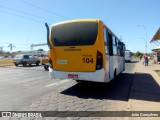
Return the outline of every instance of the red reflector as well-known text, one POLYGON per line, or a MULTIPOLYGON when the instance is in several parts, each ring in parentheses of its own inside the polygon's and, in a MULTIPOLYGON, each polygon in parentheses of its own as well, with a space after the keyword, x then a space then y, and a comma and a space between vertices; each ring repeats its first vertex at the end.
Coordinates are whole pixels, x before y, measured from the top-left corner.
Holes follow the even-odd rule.
POLYGON ((68 78, 78 78, 78 74, 68 74, 68 78))
POLYGON ((103 57, 100 55, 98 55, 98 59, 101 59, 103 57))

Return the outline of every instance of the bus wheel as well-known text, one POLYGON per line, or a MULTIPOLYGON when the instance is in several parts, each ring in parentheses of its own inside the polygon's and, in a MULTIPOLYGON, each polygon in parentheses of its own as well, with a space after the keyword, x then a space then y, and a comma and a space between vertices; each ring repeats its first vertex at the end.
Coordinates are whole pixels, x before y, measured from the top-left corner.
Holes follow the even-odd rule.
POLYGON ((17 66, 19 65, 15 63, 15 66, 17 66))
POLYGON ((37 61, 36 64, 36 66, 39 66, 39 63, 41 62, 37 61))
POLYGON ((23 62, 23 66, 26 67, 27 66, 27 62, 23 62))
POLYGON ((76 80, 76 81, 78 84, 84 82, 81 80, 76 80))
POLYGON ((114 73, 114 81, 116 78, 116 72, 117 70, 115 68, 114 73))
POLYGON ((47 72, 49 67, 48 65, 44 65, 44 68, 47 72))

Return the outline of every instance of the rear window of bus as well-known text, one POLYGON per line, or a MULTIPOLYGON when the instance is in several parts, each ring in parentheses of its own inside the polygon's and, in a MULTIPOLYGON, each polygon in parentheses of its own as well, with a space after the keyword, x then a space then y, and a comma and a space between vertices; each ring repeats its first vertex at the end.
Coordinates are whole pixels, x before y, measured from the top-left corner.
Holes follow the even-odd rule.
POLYGON ((95 42, 97 37, 98 31, 98 23, 96 22, 71 22, 73 23, 68 23, 56 25, 52 27, 51 32, 51 38, 54 46, 72 46, 89 45, 93 45, 95 42))

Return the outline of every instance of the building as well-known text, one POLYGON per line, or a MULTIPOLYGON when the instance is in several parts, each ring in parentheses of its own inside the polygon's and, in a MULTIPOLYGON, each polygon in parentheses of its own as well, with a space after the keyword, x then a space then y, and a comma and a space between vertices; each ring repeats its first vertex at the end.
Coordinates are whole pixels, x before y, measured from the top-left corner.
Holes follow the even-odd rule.
POLYGON ((154 60, 158 63, 160 63, 160 28, 159 28, 151 40, 150 43, 153 43, 157 45, 158 47, 153 49, 152 51, 154 52, 154 60))

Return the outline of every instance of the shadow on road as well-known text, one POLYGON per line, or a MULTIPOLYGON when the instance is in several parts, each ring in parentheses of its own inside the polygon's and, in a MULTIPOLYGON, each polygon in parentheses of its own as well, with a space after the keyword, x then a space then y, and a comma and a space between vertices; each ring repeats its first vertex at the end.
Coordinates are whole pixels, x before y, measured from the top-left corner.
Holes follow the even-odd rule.
POLYGON ((116 100, 127 101, 130 99, 140 100, 156 102, 160 102, 160 87, 155 80, 150 74, 140 73, 133 74, 127 73, 123 73, 114 81, 110 83, 106 84, 94 83, 85 82, 81 84, 77 84, 61 92, 61 94, 69 95, 73 96, 77 96, 77 97, 86 99, 90 98, 95 99, 105 99, 116 100), (133 96, 130 96, 131 92, 133 96))
POLYGON ((138 60, 134 60, 130 61, 125 61, 125 63, 136 63, 140 61, 138 60))
POLYGON ((159 85, 155 80, 150 74, 142 73, 136 73, 135 76, 135 80, 134 78, 132 93, 133 91, 134 97, 132 99, 140 100, 151 101, 156 102, 160 102, 160 87, 159 85))
POLYGON ((69 95, 73 96, 77 96, 77 97, 86 99, 90 98, 95 99, 106 99, 117 100, 128 101, 130 95, 131 87, 132 82, 134 74, 133 76, 133 74, 124 73, 120 75, 119 75, 117 79, 116 80, 111 82, 107 84, 101 83, 86 82, 78 84, 77 84, 61 92, 61 94, 69 95))

